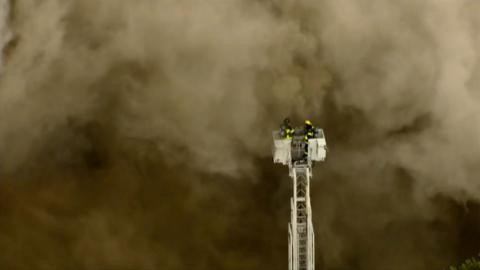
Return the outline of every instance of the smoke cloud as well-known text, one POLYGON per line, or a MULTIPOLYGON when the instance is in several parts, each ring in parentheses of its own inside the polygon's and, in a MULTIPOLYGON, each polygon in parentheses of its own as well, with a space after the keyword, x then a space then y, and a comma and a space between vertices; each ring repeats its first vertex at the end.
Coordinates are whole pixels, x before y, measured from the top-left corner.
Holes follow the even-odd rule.
POLYGON ((0 50, 1 54, 0 59, 0 72, 3 67, 3 52, 5 45, 9 42, 11 38, 11 34, 9 28, 8 28, 10 9, 9 2, 6 0, 2 1, 0 1, 0 50))
POLYGON ((312 191, 318 269, 402 269, 423 270, 440 269, 479 252, 480 228, 480 126, 479 66, 480 38, 480 4, 474 1, 443 1, 402 2, 335 0, 229 0, 95 1, 26 0, 0 3, 0 48, 5 48, 0 83, 0 245, 0 267, 12 269, 287 269, 287 226, 289 211, 290 184, 287 171, 271 163, 271 132, 286 115, 299 123, 306 117, 325 130, 330 149, 327 163, 315 166, 312 191))

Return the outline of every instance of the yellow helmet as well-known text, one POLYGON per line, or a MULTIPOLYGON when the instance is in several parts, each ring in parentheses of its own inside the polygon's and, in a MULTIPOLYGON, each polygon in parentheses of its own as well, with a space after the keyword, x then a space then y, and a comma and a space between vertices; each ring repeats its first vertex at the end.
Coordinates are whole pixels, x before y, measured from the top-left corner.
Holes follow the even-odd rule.
POLYGON ((312 122, 309 120, 305 120, 305 124, 308 125, 313 126, 312 122))

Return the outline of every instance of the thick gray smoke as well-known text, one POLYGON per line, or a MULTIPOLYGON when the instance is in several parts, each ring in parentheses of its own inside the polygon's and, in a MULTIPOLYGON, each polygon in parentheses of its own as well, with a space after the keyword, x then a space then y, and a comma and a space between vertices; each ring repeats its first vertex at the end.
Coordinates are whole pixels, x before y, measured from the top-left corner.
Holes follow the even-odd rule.
POLYGON ((480 97, 478 93, 480 71, 480 2, 437 0, 401 2, 338 0, 164 0, 160 1, 94 0, 15 0, 9 12, 7 1, 0 2, 0 48, 7 46, 0 84, 0 221, 0 249, 9 251, 0 255, 0 269, 286 269, 286 233, 290 188, 286 170, 271 165, 271 132, 287 114, 298 122, 307 117, 325 129, 330 148, 328 163, 315 167, 312 191, 319 264, 328 269, 401 269, 424 270, 438 269, 479 251, 480 151, 480 97))
POLYGON ((9 1, 7 0, 3 0, 1 1, 0 2, 0 73, 3 68, 3 55, 4 49, 6 45, 10 41, 11 37, 11 33, 9 27, 8 28, 10 10, 9 1))

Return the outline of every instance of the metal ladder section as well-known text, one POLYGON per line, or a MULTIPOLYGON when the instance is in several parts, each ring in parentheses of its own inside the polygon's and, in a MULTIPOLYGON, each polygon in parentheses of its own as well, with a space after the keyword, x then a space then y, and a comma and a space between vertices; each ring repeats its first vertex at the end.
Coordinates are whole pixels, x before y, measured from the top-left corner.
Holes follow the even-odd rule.
POLYGON ((307 164, 294 164, 291 170, 291 175, 293 179, 293 185, 294 191, 291 200, 291 221, 289 224, 289 270, 314 270, 314 235, 311 216, 310 194, 309 190, 311 174, 311 167, 307 164))

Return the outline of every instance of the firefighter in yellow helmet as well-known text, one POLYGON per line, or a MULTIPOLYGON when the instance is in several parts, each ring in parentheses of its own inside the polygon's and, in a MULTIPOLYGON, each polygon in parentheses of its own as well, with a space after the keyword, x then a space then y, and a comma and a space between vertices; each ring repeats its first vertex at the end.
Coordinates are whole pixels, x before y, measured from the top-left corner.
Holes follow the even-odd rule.
POLYGON ((315 129, 311 121, 309 120, 305 120, 305 141, 309 142, 308 141, 308 139, 314 138, 315 134, 315 129))
POLYGON ((315 129, 311 121, 309 120, 305 120, 304 134, 305 150, 305 156, 308 156, 308 140, 314 138, 315 136, 315 129))
POLYGON ((295 130, 291 127, 289 118, 285 118, 281 127, 281 133, 283 137, 283 138, 288 139, 292 139, 294 134, 295 130))

